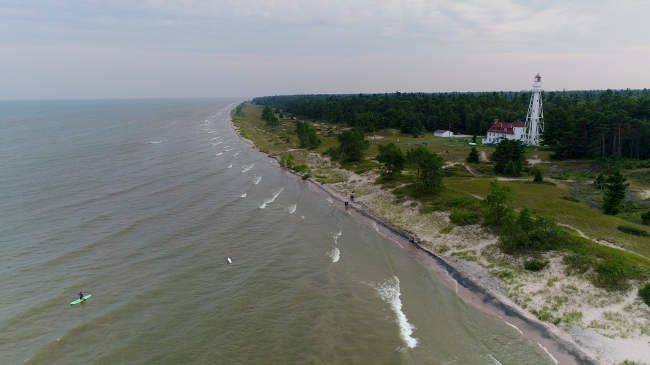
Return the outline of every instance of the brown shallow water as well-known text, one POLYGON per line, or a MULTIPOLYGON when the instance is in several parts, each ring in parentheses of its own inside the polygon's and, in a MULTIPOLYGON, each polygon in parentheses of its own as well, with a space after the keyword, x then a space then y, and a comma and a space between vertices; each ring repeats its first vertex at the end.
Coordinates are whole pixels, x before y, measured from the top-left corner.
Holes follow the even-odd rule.
POLYGON ((0 364, 66 364, 73 361, 94 364, 297 364, 554 364, 550 356, 538 345, 538 339, 522 335, 498 317, 465 301, 461 284, 458 294, 440 266, 423 252, 409 248, 372 223, 358 219, 280 168, 267 157, 239 140, 226 123, 235 100, 193 100, 48 102, 13 102, 0 104, 0 128, 5 131, 0 149, 0 281, 0 364), (78 291, 93 295, 85 304, 69 306, 78 291))

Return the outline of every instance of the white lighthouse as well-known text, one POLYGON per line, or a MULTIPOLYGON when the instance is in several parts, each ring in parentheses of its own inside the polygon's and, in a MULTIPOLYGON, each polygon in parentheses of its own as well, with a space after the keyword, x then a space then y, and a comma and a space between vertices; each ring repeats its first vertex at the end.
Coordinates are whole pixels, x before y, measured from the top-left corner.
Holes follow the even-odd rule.
POLYGON ((542 102, 542 98, 541 94, 542 90, 541 76, 537 74, 534 79, 532 93, 528 111, 525 124, 526 128, 525 141, 528 145, 539 146, 540 144, 541 135, 544 130, 543 115, 542 102))

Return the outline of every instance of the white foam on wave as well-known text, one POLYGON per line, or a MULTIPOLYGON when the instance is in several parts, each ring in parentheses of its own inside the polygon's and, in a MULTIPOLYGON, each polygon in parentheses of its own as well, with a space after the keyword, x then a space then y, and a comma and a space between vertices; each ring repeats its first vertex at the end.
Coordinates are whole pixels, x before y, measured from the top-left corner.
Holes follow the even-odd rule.
POLYGON ((213 137, 215 138, 211 138, 211 140, 216 140, 222 138, 220 137, 213 137))
POLYGON ((218 143, 213 143, 212 146, 215 146, 224 142, 216 142, 218 143))
POLYGON ((272 203, 281 193, 284 189, 284 187, 278 189, 271 198, 266 199, 263 204, 258 208, 263 209, 269 204, 272 203))
POLYGON ((539 343, 538 344, 548 355, 554 362, 556 364, 558 364, 558 362, 546 348, 539 343))
POLYGON ((514 325, 509 323, 510 322, 505 321, 505 323, 514 328, 521 334, 523 335, 523 333, 519 328, 514 325))
POLYGON ((222 147, 225 149, 231 146, 224 146, 226 147, 222 147))
POLYGON ((242 197, 243 198, 247 196, 247 193, 244 193, 244 194, 239 197, 242 197))
POLYGON ((224 153, 222 152, 215 154, 217 156, 221 155, 224 153))
POLYGON ((381 298, 389 304, 390 304, 391 308, 397 316, 398 323, 400 328, 400 335, 409 348, 415 348, 418 342, 416 338, 411 337, 412 334, 415 327, 410 324, 402 310, 402 303, 400 299, 401 294, 400 291, 399 280, 397 276, 395 276, 382 284, 375 286, 381 298))
POLYGON ((228 167, 228 168, 232 168, 233 165, 231 163, 228 167))
POLYGON ((339 249, 335 247, 334 250, 331 251, 327 254, 332 258, 332 262, 334 263, 339 261, 340 257, 340 253, 339 249))
POLYGON ((336 245, 337 243, 337 239, 341 236, 342 232, 343 231, 340 231, 336 233, 331 236, 334 239, 335 243, 336 245))
POLYGON ((254 164, 249 164, 251 165, 244 166, 244 167, 241 172, 243 173, 247 171, 248 171, 253 168, 254 164))
POLYGON ((256 176, 255 174, 253 181, 253 183, 256 185, 260 183, 258 182, 260 182, 262 178, 261 176, 256 176))
POLYGON ((493 361, 495 365, 502 365, 499 361, 494 358, 491 354, 488 354, 488 357, 493 361))
POLYGON ((331 204, 333 203, 333 200, 330 198, 325 199, 331 204))
POLYGON ((151 142, 147 142, 150 144, 157 144, 165 141, 153 141, 151 142))
POLYGON ((234 150, 234 148, 229 149, 223 151, 225 152, 228 152, 234 150))
POLYGON ((293 204, 289 206, 284 209, 289 212, 291 214, 295 212, 297 208, 297 205, 295 204, 293 204))
POLYGON ((241 151, 237 151, 233 156, 234 157, 236 157, 240 152, 241 151))

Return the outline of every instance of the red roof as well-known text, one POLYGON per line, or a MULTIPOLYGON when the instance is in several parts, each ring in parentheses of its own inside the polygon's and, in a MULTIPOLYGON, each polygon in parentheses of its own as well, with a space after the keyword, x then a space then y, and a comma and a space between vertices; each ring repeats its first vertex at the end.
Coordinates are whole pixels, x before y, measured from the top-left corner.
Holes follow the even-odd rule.
POLYGON ((495 124, 494 124, 489 128, 487 132, 502 134, 514 134, 514 132, 513 128, 517 127, 518 128, 525 128, 525 124, 519 120, 517 123, 512 123, 498 122, 498 120, 496 120, 495 124), (503 130, 507 128, 507 131, 503 130))
POLYGON ((539 73, 534 77, 537 78, 541 78, 541 75, 540 77, 539 73))
POLYGON ((514 124, 513 127, 521 127, 525 128, 526 127, 524 123, 520 120, 518 120, 517 123, 514 124))

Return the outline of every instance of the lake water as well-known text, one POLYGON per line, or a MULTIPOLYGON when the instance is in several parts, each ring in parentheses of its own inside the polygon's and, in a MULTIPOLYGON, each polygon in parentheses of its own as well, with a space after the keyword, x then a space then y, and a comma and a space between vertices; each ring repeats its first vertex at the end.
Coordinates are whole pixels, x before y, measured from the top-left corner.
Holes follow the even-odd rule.
POLYGON ((307 183, 286 173, 267 156, 239 140, 228 124, 229 113, 239 100, 221 99, 190 100, 54 101, 0 102, 0 364, 372 364, 554 364, 545 351, 500 320, 465 304, 456 293, 394 242, 313 191, 307 183), (81 305, 69 306, 80 291, 93 296, 81 305))

